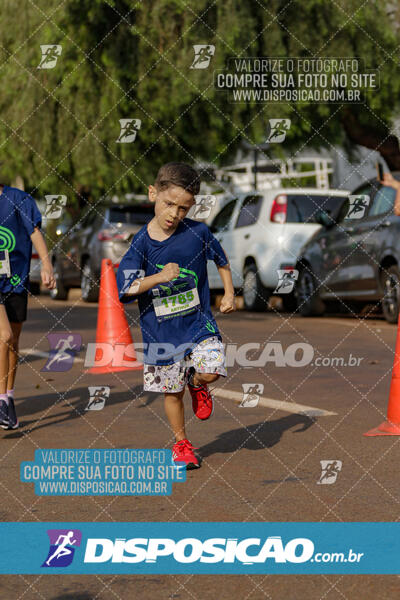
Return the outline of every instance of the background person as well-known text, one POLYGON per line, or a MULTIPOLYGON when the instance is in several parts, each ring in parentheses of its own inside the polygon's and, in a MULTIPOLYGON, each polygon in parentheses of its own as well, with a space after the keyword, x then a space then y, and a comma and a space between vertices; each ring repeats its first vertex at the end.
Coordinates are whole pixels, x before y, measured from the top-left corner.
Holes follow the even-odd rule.
POLYGON ((49 289, 55 288, 55 281, 52 267, 48 254, 46 243, 40 230, 41 222, 41 214, 33 198, 28 194, 16 188, 0 184, 0 249, 5 250, 8 254, 10 265, 10 276, 0 274, 0 426, 4 429, 16 429, 19 425, 14 403, 14 384, 18 360, 18 344, 23 322, 27 319, 27 310, 30 264, 32 252, 32 241, 42 263, 41 274, 42 283, 49 289))

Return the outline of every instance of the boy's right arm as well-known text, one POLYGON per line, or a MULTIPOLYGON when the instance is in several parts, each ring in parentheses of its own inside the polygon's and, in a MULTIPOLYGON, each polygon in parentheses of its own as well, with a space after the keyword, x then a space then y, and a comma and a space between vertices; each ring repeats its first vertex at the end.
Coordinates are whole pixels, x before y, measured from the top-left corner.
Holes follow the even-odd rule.
POLYGON ((145 292, 161 283, 166 283, 179 276, 179 265, 176 263, 168 263, 160 272, 143 278, 134 280, 129 289, 125 292, 124 296, 135 296, 145 292))

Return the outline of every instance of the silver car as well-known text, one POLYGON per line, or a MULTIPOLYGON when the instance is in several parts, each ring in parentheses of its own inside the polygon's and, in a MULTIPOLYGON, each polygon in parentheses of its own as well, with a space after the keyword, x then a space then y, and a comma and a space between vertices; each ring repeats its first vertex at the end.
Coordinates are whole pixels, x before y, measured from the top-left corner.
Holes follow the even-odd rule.
POLYGON ((141 202, 127 205, 121 204, 97 205, 88 209, 85 216, 73 224, 67 218, 58 226, 56 231, 58 238, 52 252, 52 260, 56 281, 56 288, 49 293, 54 300, 63 300, 67 299, 69 289, 73 287, 80 287, 83 301, 94 302, 98 300, 101 268, 102 259, 107 258, 111 260, 115 269, 119 266, 119 262, 128 249, 135 233, 154 217, 154 206, 148 202, 141 202))

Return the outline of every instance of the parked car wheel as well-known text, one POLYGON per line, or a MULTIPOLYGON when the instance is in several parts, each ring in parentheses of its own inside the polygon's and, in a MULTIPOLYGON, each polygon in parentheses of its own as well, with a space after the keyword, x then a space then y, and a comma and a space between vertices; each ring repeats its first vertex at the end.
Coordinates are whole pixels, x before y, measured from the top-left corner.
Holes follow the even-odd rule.
POLYGON ((299 314, 306 317, 311 316, 319 316, 323 314, 325 310, 325 306, 319 295, 315 278, 309 268, 305 268, 300 271, 295 291, 298 310, 299 314))
POLYGON ((56 283, 56 287, 50 290, 50 297, 55 300, 66 300, 68 296, 68 290, 63 283, 61 274, 58 267, 57 263, 56 261, 53 265, 54 276, 56 283))
POLYGON ((99 287, 97 282, 97 278, 93 271, 89 261, 86 261, 83 265, 82 269, 81 282, 81 293, 82 299, 86 302, 97 302, 99 295, 99 287))
POLYGON ((254 263, 245 267, 243 279, 243 300, 245 309, 249 311, 256 311, 260 312, 265 310, 267 308, 267 304, 271 294, 271 291, 263 286, 258 274, 256 265, 254 263))
POLYGON ((394 324, 398 322, 400 299, 400 271, 397 265, 393 265, 383 271, 381 275, 381 284, 383 291, 383 297, 381 302, 383 314, 387 322, 394 324))

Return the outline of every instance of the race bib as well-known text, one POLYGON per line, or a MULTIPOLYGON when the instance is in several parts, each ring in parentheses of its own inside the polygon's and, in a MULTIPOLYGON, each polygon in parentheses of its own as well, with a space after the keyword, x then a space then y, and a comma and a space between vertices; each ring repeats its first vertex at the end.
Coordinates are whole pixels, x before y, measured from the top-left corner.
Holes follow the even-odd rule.
POLYGON ((4 276, 9 277, 11 276, 11 272, 9 256, 9 252, 6 250, 2 251, 0 251, 0 276, 4 276))
POLYGON ((192 277, 187 277, 183 278, 178 278, 172 282, 160 285, 152 289, 153 297, 153 305, 156 317, 159 322, 179 316, 183 316, 192 313, 200 308, 200 301, 197 288, 192 277))

